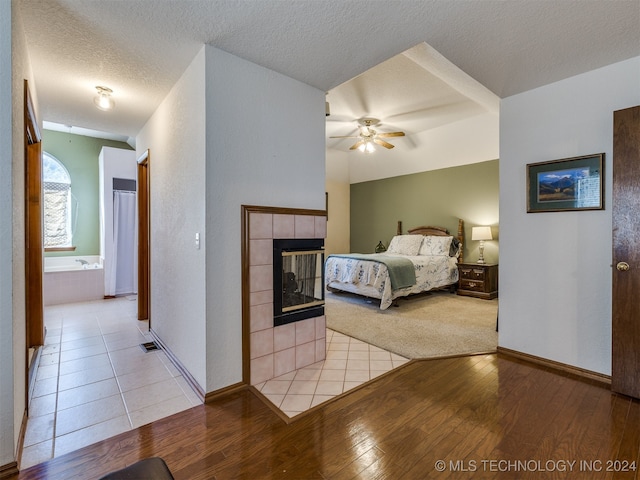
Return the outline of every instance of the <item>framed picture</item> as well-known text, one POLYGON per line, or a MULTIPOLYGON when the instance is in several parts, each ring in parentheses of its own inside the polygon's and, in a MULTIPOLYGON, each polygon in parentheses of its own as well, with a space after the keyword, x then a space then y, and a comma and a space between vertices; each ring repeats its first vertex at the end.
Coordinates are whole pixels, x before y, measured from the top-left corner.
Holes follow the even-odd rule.
POLYGON ((527 213, 561 211, 588 210, 604 210, 604 153, 590 155, 530 164, 527 165, 527 213))

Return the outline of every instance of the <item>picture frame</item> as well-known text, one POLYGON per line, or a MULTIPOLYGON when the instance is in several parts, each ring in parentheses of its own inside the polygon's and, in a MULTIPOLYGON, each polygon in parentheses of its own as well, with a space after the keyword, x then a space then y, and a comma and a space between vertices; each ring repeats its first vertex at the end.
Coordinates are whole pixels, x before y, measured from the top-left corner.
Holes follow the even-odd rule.
POLYGON ((536 163, 527 164, 527 213, 563 211, 604 210, 604 177, 605 157, 604 153, 588 155, 536 163))

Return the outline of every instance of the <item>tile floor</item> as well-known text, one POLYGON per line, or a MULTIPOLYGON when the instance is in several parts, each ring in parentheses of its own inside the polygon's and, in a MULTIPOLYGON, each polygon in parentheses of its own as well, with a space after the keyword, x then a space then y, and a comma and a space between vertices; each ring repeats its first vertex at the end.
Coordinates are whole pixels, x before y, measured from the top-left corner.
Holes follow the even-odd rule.
MULTIPOLYGON (((162 350, 145 352, 140 344, 151 341, 147 323, 136 320, 136 301, 124 298, 51 306, 45 307, 45 322, 47 333, 31 402, 20 468, 25 468, 200 404, 200 400, 162 350)), ((404 364, 409 360, 340 333, 327 329, 327 354, 325 360, 257 385, 265 397, 288 416, 292 417, 404 364)))
POLYGON ((410 360, 343 334, 327 329, 327 352, 325 360, 256 385, 257 389, 278 408, 290 418, 381 375, 408 362, 410 360))
POLYGON ((145 352, 140 344, 153 340, 148 331, 148 323, 137 321, 135 297, 49 306, 45 307, 45 322, 47 332, 31 401, 20 468, 28 467, 202 403, 162 350, 145 352))

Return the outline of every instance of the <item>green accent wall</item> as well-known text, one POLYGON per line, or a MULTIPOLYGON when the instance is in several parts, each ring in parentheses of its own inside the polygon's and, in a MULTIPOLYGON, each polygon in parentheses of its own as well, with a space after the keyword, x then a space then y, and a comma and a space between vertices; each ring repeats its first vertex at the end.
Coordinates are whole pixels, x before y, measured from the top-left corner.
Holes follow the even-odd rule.
POLYGON ((372 253, 380 240, 387 246, 396 232, 398 221, 402 221, 403 233, 411 228, 424 225, 445 226, 453 235, 457 234, 459 218, 465 221, 465 261, 476 261, 478 253, 478 242, 471 242, 471 227, 481 225, 491 225, 494 240, 486 242, 484 256, 488 263, 498 263, 499 176, 499 160, 485 162, 354 184, 350 188, 351 213, 350 218, 351 252, 372 253))
MULTIPOLYGON (((45 256, 99 255, 100 251, 99 202, 99 155, 103 146, 133 150, 127 143, 72 134, 48 130, 43 130, 42 149, 57 158, 68 169, 71 179, 71 190, 78 202, 76 229, 73 233, 73 244, 76 248, 74 252, 46 252, 45 256)), ((75 211, 71 214, 76 215, 75 211)))

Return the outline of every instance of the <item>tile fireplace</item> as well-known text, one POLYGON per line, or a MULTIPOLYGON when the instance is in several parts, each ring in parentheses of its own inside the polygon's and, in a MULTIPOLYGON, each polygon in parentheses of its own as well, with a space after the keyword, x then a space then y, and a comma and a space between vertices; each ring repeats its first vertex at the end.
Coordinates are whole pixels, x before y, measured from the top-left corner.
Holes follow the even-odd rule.
POLYGON ((274 207, 244 206, 243 214, 245 228, 243 261, 247 274, 243 289, 247 308, 243 316, 247 334, 246 341, 248 346, 246 359, 249 369, 246 379, 252 386, 323 360, 326 356, 326 321, 324 313, 324 287, 323 283, 324 253, 323 246, 326 235, 326 217, 324 211, 294 209, 274 207), (274 243, 284 245, 285 254, 274 255, 274 243), (282 276, 278 279, 274 278, 274 270, 294 274, 282 276), (279 302, 284 318, 279 318, 275 311, 279 302))

